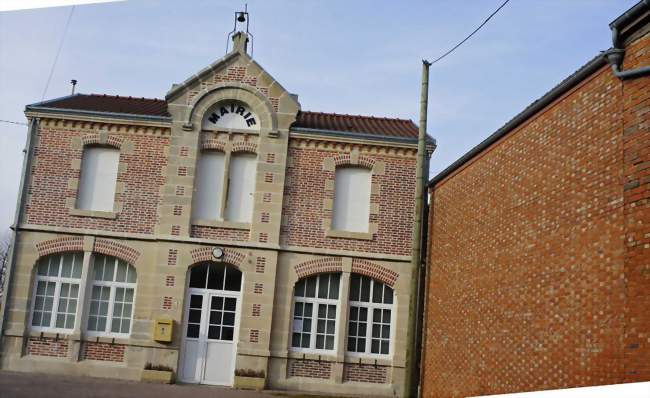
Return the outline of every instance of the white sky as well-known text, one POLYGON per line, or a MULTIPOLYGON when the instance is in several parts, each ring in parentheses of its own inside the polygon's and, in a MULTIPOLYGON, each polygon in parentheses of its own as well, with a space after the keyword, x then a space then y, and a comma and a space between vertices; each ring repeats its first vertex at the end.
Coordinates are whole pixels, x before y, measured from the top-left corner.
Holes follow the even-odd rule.
MULTIPOLYGON (((418 121, 421 58, 433 59, 464 37, 500 4, 502 0, 443 1, 333 0, 248 0, 256 60, 300 100, 303 110, 409 118, 418 121)), ((597 54, 612 45, 608 23, 635 4, 637 0, 512 0, 483 30, 447 59, 431 68, 429 133, 439 141, 432 161, 431 176, 440 171, 597 54)), ((181 82, 225 53, 226 35, 233 27, 233 12, 243 7, 243 2, 204 0, 130 0, 126 2, 77 6, 46 99, 70 94, 69 79, 79 79, 78 92, 115 94, 163 98, 172 83, 181 82)), ((40 100, 69 12, 69 6, 40 10, 0 12, 0 119, 24 122, 23 106, 40 100)), ((27 127, 0 123, 0 231, 12 224, 27 127)))

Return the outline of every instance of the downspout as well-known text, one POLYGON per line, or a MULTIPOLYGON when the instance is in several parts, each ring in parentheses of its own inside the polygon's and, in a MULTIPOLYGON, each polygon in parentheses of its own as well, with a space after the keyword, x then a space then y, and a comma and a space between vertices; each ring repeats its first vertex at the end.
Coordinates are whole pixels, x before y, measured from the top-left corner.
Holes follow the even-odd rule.
POLYGON ((426 142, 429 70, 430 62, 422 60, 422 76, 420 106, 420 113, 416 167, 416 184, 414 218, 412 234, 412 265, 411 300, 409 306, 411 319, 407 335, 407 341, 410 345, 407 349, 406 359, 407 363, 405 382, 409 384, 406 387, 408 395, 412 397, 417 396, 419 385, 417 366, 418 352, 418 342, 417 333, 419 325, 419 277, 421 265, 421 244, 425 178, 424 167, 426 163, 426 142))
MULTIPOLYGON (((630 70, 621 70, 622 65, 625 53, 625 49, 622 45, 619 30, 621 24, 618 20, 609 25, 611 26, 613 47, 604 53, 604 57, 610 65, 615 76, 622 80, 634 79, 637 78, 650 75, 650 66, 645 66, 630 70)), ((635 12, 642 12, 643 8, 650 9, 650 0, 644 0, 634 7, 635 12)))
POLYGON ((10 243, 8 251, 7 267, 5 276, 3 293, 0 305, 2 309, 2 315, 0 318, 0 348, 4 342, 3 335, 4 337, 5 322, 8 312, 7 304, 12 284, 11 283, 12 276, 15 263, 16 249, 18 242, 18 229, 22 222, 25 199, 29 185, 29 178, 28 174, 32 164, 33 151, 32 147, 38 127, 39 122, 37 118, 30 118, 25 147, 23 150, 24 155, 15 214, 10 243))

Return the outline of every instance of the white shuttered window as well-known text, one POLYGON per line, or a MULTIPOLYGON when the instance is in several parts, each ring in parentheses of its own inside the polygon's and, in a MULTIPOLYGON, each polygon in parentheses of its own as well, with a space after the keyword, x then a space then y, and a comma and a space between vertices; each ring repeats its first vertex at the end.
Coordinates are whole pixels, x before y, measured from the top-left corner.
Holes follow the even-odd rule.
POLYGON ((371 170, 365 168, 355 167, 337 167, 335 175, 335 184, 332 229, 336 230, 354 232, 368 232, 369 226, 370 199, 371 183, 371 170))
POLYGON ((227 202, 226 201, 225 219, 229 221, 246 223, 250 223, 252 219, 253 201, 253 194, 255 186, 256 160, 256 155, 247 153, 234 153, 230 159, 229 172, 229 184, 227 202))
POLYGON ((105 147, 97 147, 89 146, 84 149, 81 174, 77 202, 77 208, 82 210, 103 211, 110 212, 114 211, 114 201, 116 186, 120 153, 118 149, 105 147))
POLYGON ((203 151, 199 157, 198 162, 196 180, 196 191, 194 195, 193 214, 193 219, 218 220, 222 220, 221 209, 221 204, 223 187, 225 160, 225 154, 221 152, 211 151, 203 151))

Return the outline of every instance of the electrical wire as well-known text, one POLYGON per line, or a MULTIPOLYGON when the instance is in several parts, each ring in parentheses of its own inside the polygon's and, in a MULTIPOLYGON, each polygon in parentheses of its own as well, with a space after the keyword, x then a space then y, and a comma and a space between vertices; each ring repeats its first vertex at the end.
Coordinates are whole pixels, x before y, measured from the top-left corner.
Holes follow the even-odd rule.
POLYGON ((76 6, 72 5, 71 9, 66 22, 61 40, 52 65, 50 71, 42 96, 41 100, 44 100, 52 78, 59 56, 64 44, 66 36, 70 23, 72 17, 76 6))
POLYGON ((27 126, 27 123, 11 121, 7 120, 4 120, 0 119, 0 122, 3 123, 19 125, 27 126))
POLYGON ((475 34, 485 25, 486 25, 488 21, 498 13, 510 0, 506 0, 491 14, 472 32, 460 42, 448 51, 429 63, 430 65, 438 62, 453 52, 468 40, 475 34))

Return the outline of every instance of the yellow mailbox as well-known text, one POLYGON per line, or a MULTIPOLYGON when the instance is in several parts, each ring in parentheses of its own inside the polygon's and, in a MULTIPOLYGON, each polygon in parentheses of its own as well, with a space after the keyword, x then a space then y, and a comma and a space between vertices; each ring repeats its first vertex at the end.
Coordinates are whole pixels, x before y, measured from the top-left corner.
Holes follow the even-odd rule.
POLYGON ((165 319, 161 318, 154 321, 154 340, 160 342, 172 342, 172 337, 173 321, 170 319, 165 319))

